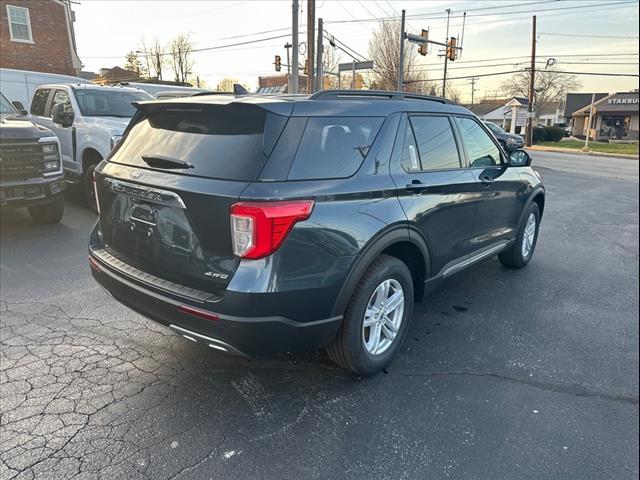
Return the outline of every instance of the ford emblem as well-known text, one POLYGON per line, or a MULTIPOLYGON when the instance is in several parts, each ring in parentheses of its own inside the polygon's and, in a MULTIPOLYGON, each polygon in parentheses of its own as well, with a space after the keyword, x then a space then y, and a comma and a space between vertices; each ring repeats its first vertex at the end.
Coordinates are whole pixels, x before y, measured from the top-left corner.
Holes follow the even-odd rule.
POLYGON ((136 171, 130 172, 129 177, 132 179, 138 179, 142 177, 143 176, 143 172, 139 170, 134 170, 136 171))

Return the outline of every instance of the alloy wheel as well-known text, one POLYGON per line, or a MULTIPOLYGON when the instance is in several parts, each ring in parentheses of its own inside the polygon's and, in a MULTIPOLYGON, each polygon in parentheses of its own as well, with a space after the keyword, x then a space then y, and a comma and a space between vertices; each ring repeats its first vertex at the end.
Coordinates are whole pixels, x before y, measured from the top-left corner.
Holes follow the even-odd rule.
POLYGON ((371 296, 365 312, 362 328, 362 337, 365 348, 370 355, 379 355, 388 350, 399 332, 403 317, 405 304, 405 298, 403 289, 400 283, 394 279, 388 279, 380 283, 371 296))

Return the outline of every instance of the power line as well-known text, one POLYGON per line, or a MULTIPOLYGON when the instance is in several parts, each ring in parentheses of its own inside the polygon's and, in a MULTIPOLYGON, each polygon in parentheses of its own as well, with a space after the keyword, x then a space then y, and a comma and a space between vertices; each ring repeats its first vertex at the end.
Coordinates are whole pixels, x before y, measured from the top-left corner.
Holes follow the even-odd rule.
MULTIPOLYGON (((553 73, 577 75, 598 76, 627 77, 639 77, 639 74, 592 72, 576 72, 552 70, 539 70, 540 73, 553 73)), ((511 71, 497 72, 484 74, 480 74, 452 77, 448 77, 447 80, 459 80, 484 77, 508 75, 510 74, 527 72, 527 70, 512 70, 511 71)), ((404 82, 408 84, 415 83, 441 82, 444 79, 425 79, 423 80, 409 80, 404 82)))
POLYGON ((538 35, 557 36, 568 37, 591 38, 595 38, 618 39, 638 39, 638 36, 620 36, 598 35, 591 35, 571 34, 559 33, 543 32, 539 32, 538 35))
MULTIPOLYGON (((581 5, 566 7, 558 7, 543 9, 509 11, 494 13, 489 13, 467 14, 467 18, 474 17, 480 17, 529 13, 542 13, 569 10, 586 9, 607 6, 623 5, 628 4, 628 5, 637 4, 637 0, 628 0, 616 2, 602 3, 588 5, 581 5)), ((399 17, 375 17, 373 18, 355 18, 352 20, 338 20, 324 22, 328 24, 337 24, 358 22, 385 21, 397 20, 399 17)), ((446 19, 447 17, 443 16, 439 13, 433 13, 421 14, 414 14, 406 15, 407 18, 418 19, 446 19)), ((511 4, 492 7, 483 7, 476 9, 467 9, 466 12, 481 10, 512 7, 525 5, 523 4, 511 4)), ((564 0, 546 0, 539 2, 531 2, 528 4, 547 3, 557 3, 564 0)), ((462 18, 462 14, 451 18, 462 18)))

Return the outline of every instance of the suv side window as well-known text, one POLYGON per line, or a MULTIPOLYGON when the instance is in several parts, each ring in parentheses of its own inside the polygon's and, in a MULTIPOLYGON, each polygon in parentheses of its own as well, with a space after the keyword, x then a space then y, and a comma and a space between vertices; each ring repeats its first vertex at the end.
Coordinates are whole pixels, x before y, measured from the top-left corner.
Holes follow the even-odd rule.
POLYGON ((498 166, 502 164, 500 150, 491 138, 481 126, 475 120, 470 118, 456 117, 456 121, 459 129, 461 138, 469 158, 469 164, 471 168, 482 168, 492 166, 498 166))
POLYGON ((420 115, 410 117, 410 123, 413 129, 422 171, 453 169, 461 167, 457 146, 451 123, 448 117, 442 116, 434 116, 420 115))
POLYGON ((56 90, 53 99, 52 103, 51 112, 53 112, 55 106, 62 103, 64 112, 73 112, 72 107, 69 95, 66 91, 62 90, 56 90))
POLYGON ((345 178, 354 174, 359 168, 373 143, 384 120, 382 117, 309 117, 299 147, 288 176, 288 180, 299 180, 331 178, 345 178))
POLYGON ((38 89, 34 94, 31 106, 30 113, 37 116, 45 116, 45 110, 47 102, 51 89, 45 88, 47 89, 38 89))

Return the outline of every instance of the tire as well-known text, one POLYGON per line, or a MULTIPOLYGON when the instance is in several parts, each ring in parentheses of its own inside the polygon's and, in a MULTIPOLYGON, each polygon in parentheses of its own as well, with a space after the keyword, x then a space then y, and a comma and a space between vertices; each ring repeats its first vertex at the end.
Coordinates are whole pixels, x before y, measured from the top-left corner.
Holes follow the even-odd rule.
POLYGON ((361 375, 370 375, 378 372, 388 366, 395 355, 401 348, 412 318, 414 298, 414 288, 411 274, 405 263, 394 257, 381 255, 373 261, 360 280, 346 308, 342 326, 336 338, 327 348, 327 352, 332 361, 351 372, 361 375), (385 290, 379 290, 385 283, 389 286, 387 299, 391 299, 398 291, 400 286, 403 295, 402 310, 392 310, 387 313, 393 320, 383 316, 379 321, 375 315, 367 317, 369 321, 380 322, 380 327, 372 326, 364 327, 365 314, 375 308, 370 303, 376 304, 374 293, 384 296, 385 290), (390 332, 394 327, 397 331, 393 339, 381 338, 386 332, 390 332), (379 328, 381 341, 376 343, 372 335, 379 328), (378 353, 369 351, 369 348, 376 348, 373 344, 377 345, 378 353))
POLYGON ((32 207, 28 207, 28 212, 34 221, 39 224, 55 224, 60 222, 64 213, 64 197, 60 196, 54 201, 50 203, 32 207))
POLYGON ((512 268, 522 268, 528 264, 534 253, 537 242, 540 222, 540 211, 537 203, 533 202, 527 210, 524 216, 524 220, 521 225, 514 243, 510 249, 499 254, 499 260, 504 266, 512 268), (525 233, 529 224, 532 216, 535 221, 535 230, 533 233, 533 237, 529 236, 529 249, 523 248, 525 240, 525 233))
POLYGON ((83 174, 82 183, 83 194, 87 203, 87 206, 97 214, 98 210, 95 196, 95 192, 93 183, 93 177, 95 168, 97 165, 97 163, 92 163, 86 167, 83 174))

